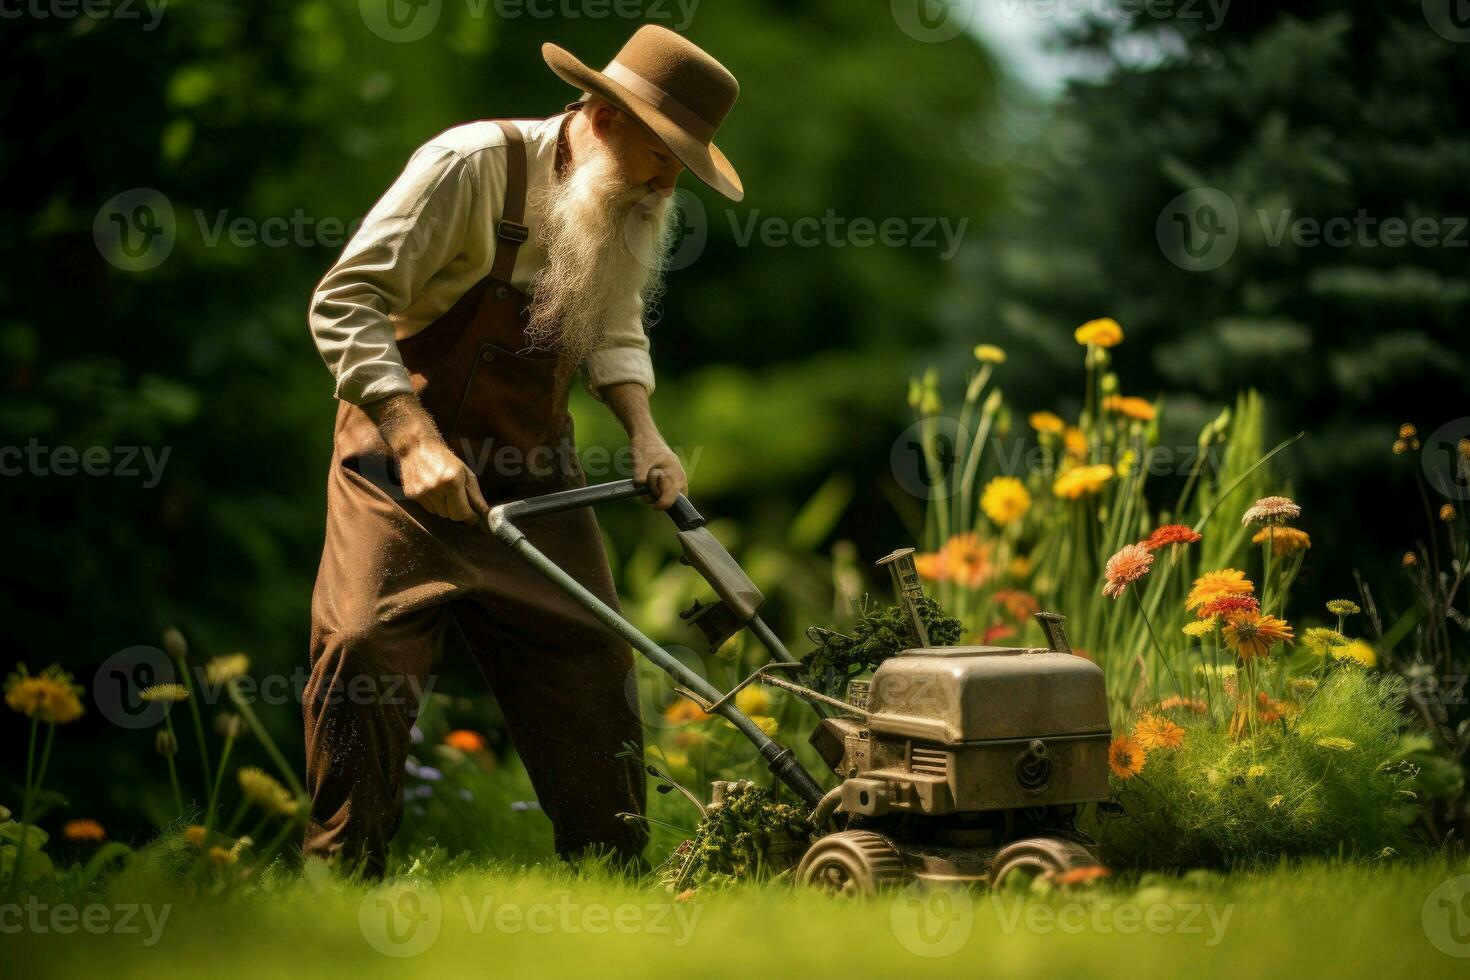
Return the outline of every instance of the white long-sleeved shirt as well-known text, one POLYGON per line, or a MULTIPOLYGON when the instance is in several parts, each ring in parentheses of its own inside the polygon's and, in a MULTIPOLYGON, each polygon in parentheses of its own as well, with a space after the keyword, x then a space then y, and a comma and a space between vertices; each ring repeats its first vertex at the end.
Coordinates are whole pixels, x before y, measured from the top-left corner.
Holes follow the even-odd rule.
MULTIPOLYGON (((396 343, 428 327, 490 272, 498 242, 495 231, 503 211, 507 163, 505 135, 494 122, 476 122, 449 129, 415 152, 401 175, 377 203, 313 294, 309 319, 316 345, 336 381, 337 398, 360 405, 412 389, 396 343)), ((653 391, 654 377, 641 312, 626 323, 609 324, 602 345, 589 356, 584 366, 590 392, 610 384, 636 382, 653 391)), ((565 113, 546 120, 514 121, 525 135, 528 152, 528 197, 531 201, 553 181, 558 139, 565 113)), ((519 248, 511 284, 526 292, 546 260, 540 242, 538 210, 528 205, 524 222, 530 228, 530 240, 519 248)))

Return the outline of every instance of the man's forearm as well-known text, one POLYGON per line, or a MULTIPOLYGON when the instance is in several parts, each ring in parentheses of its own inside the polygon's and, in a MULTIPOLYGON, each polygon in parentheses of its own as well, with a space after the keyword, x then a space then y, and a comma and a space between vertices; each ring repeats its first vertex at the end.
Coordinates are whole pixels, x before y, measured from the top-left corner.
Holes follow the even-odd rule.
POLYGON ((599 393, 629 436, 630 441, 636 441, 661 438, 651 412, 648 390, 640 383, 628 382, 601 387, 599 393))

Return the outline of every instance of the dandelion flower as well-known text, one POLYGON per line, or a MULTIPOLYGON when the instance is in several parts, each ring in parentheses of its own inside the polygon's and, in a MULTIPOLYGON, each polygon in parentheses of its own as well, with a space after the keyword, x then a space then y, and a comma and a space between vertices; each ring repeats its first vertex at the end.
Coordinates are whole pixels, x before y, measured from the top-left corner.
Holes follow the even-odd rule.
POLYGON ((991 344, 980 344, 974 347, 973 353, 977 360, 984 363, 998 364, 1005 363, 1007 356, 1005 352, 1001 347, 991 344))
POLYGON ((1111 348, 1121 343, 1124 338, 1123 330, 1116 320, 1109 318, 1100 318, 1088 321, 1074 331, 1074 337, 1077 343, 1084 346, 1091 345, 1103 348, 1111 348))
POLYGON ((1217 628, 1218 622, 1214 617, 1201 619, 1188 623, 1182 628, 1182 632, 1186 635, 1197 639, 1209 634, 1217 628))
POLYGON ((1114 468, 1106 464, 1076 466, 1068 470, 1056 479, 1053 485, 1053 491, 1056 496, 1073 500, 1098 493, 1114 476, 1114 468))
POLYGON ((79 842, 100 842, 106 839, 105 829, 98 821, 90 819, 73 819, 64 824, 62 830, 63 835, 67 840, 79 842))
POLYGON ((1022 519, 1029 510, 1032 502, 1031 495, 1022 482, 1014 477, 996 477, 987 484, 981 497, 981 507, 985 514, 999 527, 1006 527, 1022 519))
POLYGON ((1457 515, 1456 509, 1452 504, 1446 503, 1439 509, 1439 517, 1444 523, 1452 522, 1456 519, 1457 515))
POLYGON ((1405 423, 1400 426, 1398 433, 1400 439, 1412 439, 1418 435, 1417 427, 1411 423, 1405 423))
POLYGON ((1201 540, 1201 535, 1188 526, 1173 524, 1161 526, 1153 531, 1143 544, 1151 550, 1155 550, 1174 545, 1183 545, 1195 543, 1201 540))
POLYGON ((290 816, 295 813, 297 804, 295 800, 283 786, 265 771, 253 766, 247 766, 240 769, 237 776, 242 793, 249 802, 259 807, 265 812, 281 816, 290 816))
POLYGON ((1350 751, 1355 748, 1355 743, 1347 738, 1332 736, 1317 739, 1315 744, 1321 747, 1327 748, 1336 751, 1350 751))
POLYGON ((250 663, 248 655, 243 653, 233 653, 212 658, 206 666, 206 678, 211 686, 221 686, 243 675, 248 671, 250 663))
POLYGON ((1267 768, 1263 765, 1258 764, 1249 766, 1246 772, 1247 779, 1255 779, 1263 777, 1267 772, 1267 768))
POLYGON ((1263 527, 1252 538, 1253 543, 1258 544, 1270 543, 1273 555, 1279 557, 1310 548, 1311 544, 1309 534, 1296 528, 1284 527, 1263 527))
POLYGON ((1182 745, 1185 737, 1184 729, 1169 719, 1150 714, 1140 719, 1133 731, 1133 738, 1146 750, 1151 751, 1157 749, 1174 749, 1182 745))
POLYGON ((188 699, 188 690, 178 683, 166 683, 146 687, 139 694, 140 699, 147 702, 166 702, 175 703, 188 699))
POLYGON ((1268 496, 1259 499, 1246 511, 1242 518, 1242 524, 1246 526, 1255 525, 1282 525, 1300 516, 1301 508, 1289 498, 1282 496, 1268 496))
POLYGON ((1365 667, 1372 667, 1376 665, 1378 659, 1375 649, 1366 641, 1359 639, 1349 641, 1344 645, 1333 647, 1331 653, 1335 659, 1355 662, 1365 667))
POLYGON ((1334 629, 1321 627, 1308 628, 1303 634, 1302 639, 1303 645, 1310 651, 1319 656, 1325 656, 1331 648, 1343 646, 1349 642, 1346 636, 1334 629))
POLYGON ((1103 399, 1102 406, 1104 410, 1138 421, 1153 421, 1156 416, 1156 411, 1154 405, 1146 399, 1134 396, 1110 395, 1103 399))
POLYGON ((486 747, 485 739, 480 733, 470 730, 459 729, 449 732, 443 740, 445 744, 465 752, 471 753, 484 751, 486 747))
POLYGON ((14 711, 47 724, 66 724, 76 720, 84 711, 79 697, 85 690, 74 683, 72 675, 55 665, 45 668, 40 674, 30 675, 24 664, 19 664, 16 670, 8 675, 4 688, 6 704, 14 711))
POLYGON ((1030 415, 1028 421, 1032 428, 1039 433, 1046 434, 1062 434, 1066 427, 1064 421, 1058 416, 1048 411, 1039 411, 1030 415))
POLYGON ((1361 608, 1353 601, 1345 599, 1336 599, 1328 602, 1326 605, 1327 610, 1334 615, 1341 617, 1357 614, 1361 612, 1361 608))
POLYGON ((1154 559, 1154 554, 1141 544, 1129 544, 1122 548, 1107 561, 1104 572, 1106 579, 1103 595, 1116 599, 1125 593, 1128 585, 1143 577, 1150 569, 1154 559))
POLYGON ((1223 631, 1227 645, 1243 660, 1267 657, 1276 643, 1292 640, 1293 632, 1287 621, 1259 613, 1243 613, 1228 619, 1223 631))
POLYGON ((1146 751, 1129 736, 1120 736, 1113 739, 1109 747, 1108 756, 1109 767, 1114 775, 1121 780, 1130 780, 1143 770, 1146 759, 1146 751))
POLYGON ((1186 599, 1186 610, 1195 611, 1210 601, 1226 596, 1252 595, 1254 591, 1253 583, 1246 579, 1244 572, 1234 569, 1224 569, 1207 573, 1196 579, 1186 599))

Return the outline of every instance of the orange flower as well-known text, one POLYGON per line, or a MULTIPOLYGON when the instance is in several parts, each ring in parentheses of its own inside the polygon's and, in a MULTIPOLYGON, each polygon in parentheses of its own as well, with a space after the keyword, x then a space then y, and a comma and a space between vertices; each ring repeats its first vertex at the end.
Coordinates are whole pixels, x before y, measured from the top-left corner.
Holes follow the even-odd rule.
POLYGON ((1104 398, 1102 404, 1103 409, 1137 421, 1152 421, 1155 417, 1155 409, 1152 403, 1142 398, 1134 396, 1111 395, 1104 398))
POLYGON ((1118 736, 1111 741, 1108 754, 1109 767, 1114 775, 1121 780, 1128 780, 1139 774, 1143 770, 1146 759, 1146 752, 1138 743, 1128 736, 1118 736))
POLYGON ((991 600, 1003 607, 1009 617, 1019 622, 1024 622, 1032 618, 1040 609, 1039 600, 1029 592, 1017 589, 1001 589, 992 594, 991 600))
POLYGON ((1195 611, 1210 601, 1226 596, 1252 595, 1254 591, 1253 583, 1246 579, 1244 572, 1233 569, 1224 569, 1207 573, 1196 579, 1186 599, 1186 610, 1195 611))
POLYGON ((663 713, 665 719, 676 724, 703 721, 711 717, 690 699, 681 697, 669 705, 663 713))
POLYGON ((477 752, 484 751, 486 747, 485 739, 477 732, 469 730, 455 730, 448 733, 443 740, 445 744, 467 752, 477 752))
POLYGON ((1068 425, 1063 432, 1063 442, 1066 453, 1079 459, 1083 458, 1087 455, 1088 445, 1086 437, 1078 427, 1068 425))
POLYGON ((942 581, 953 581, 969 588, 979 587, 991 578, 994 570, 990 558, 989 547, 972 532, 953 536, 938 552, 915 555, 916 569, 923 578, 942 581))
POLYGON ((1075 500, 1087 495, 1098 493, 1114 476, 1114 468, 1106 464, 1076 466, 1064 472, 1053 483, 1053 493, 1059 497, 1075 500))
POLYGON ((1183 743, 1185 736, 1184 729, 1171 720, 1153 715, 1148 715, 1139 720, 1133 731, 1133 737, 1145 750, 1178 748, 1183 743))
POLYGON ((1055 875, 1052 879, 1054 883, 1065 886, 1089 884, 1097 880, 1110 876, 1111 870, 1101 865, 1092 864, 1075 867, 1055 875))
POLYGON ((1006 623, 996 623, 987 628, 982 637, 982 643, 985 645, 991 645, 1000 640, 1014 635, 1014 630, 1012 626, 1006 623))
POLYGON ((1129 584, 1141 578, 1149 571, 1154 559, 1154 554, 1141 544, 1128 544, 1121 549, 1108 560, 1105 567, 1106 583, 1103 590, 1103 595, 1116 599, 1123 595, 1129 584))
POLYGON ((1228 619, 1223 631, 1228 646, 1243 660, 1267 657, 1276 643, 1293 639, 1294 633, 1288 623, 1281 619, 1256 612, 1239 614, 1228 619))
POLYGON ((1157 550, 1164 547, 1179 544, 1192 544, 1201 540, 1201 535, 1185 525, 1172 524, 1162 526, 1153 531, 1143 545, 1151 550, 1157 550))
POLYGON ((63 825, 62 832, 65 838, 72 841, 100 842, 106 839, 106 834, 102 825, 97 821, 90 819, 73 819, 63 825))
POLYGON ((1111 348, 1122 342, 1124 338, 1123 330, 1113 318, 1100 318, 1086 322, 1074 331, 1074 338, 1079 345, 1093 345, 1104 348, 1111 348))
POLYGON ((1202 715, 1209 711, 1206 703, 1197 699, 1190 699, 1176 695, 1163 700, 1158 707, 1158 711, 1185 710, 1195 714, 1202 715))
POLYGON ((1272 699, 1264 692, 1257 692, 1257 720, 1266 723, 1273 723, 1279 720, 1288 710, 1288 706, 1283 702, 1272 699))

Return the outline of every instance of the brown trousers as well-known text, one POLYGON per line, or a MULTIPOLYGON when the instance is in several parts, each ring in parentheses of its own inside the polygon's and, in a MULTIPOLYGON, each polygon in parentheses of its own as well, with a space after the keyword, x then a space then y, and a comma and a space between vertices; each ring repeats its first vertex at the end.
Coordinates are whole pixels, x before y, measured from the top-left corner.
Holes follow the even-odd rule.
MULTIPOLYGON (((632 659, 626 644, 480 526, 461 525, 430 514, 400 493, 390 452, 368 416, 358 406, 340 404, 330 471, 325 545, 312 601, 311 672, 304 698, 307 786, 312 803, 304 851, 343 859, 379 875, 403 812, 402 777, 418 700, 448 631, 456 631, 493 689, 563 856, 599 846, 632 858, 646 844, 646 830, 616 815, 642 812, 646 788, 640 760, 616 758, 628 742, 641 753, 642 739, 632 659)), ((509 284, 514 240, 502 243, 494 270, 439 321, 398 345, 418 395, 453 449, 474 469, 489 503, 586 485, 575 456, 566 388, 554 358, 523 357, 526 296, 509 284)), ((582 510, 524 521, 523 529, 531 542, 615 609, 617 597, 593 514, 582 510)))

